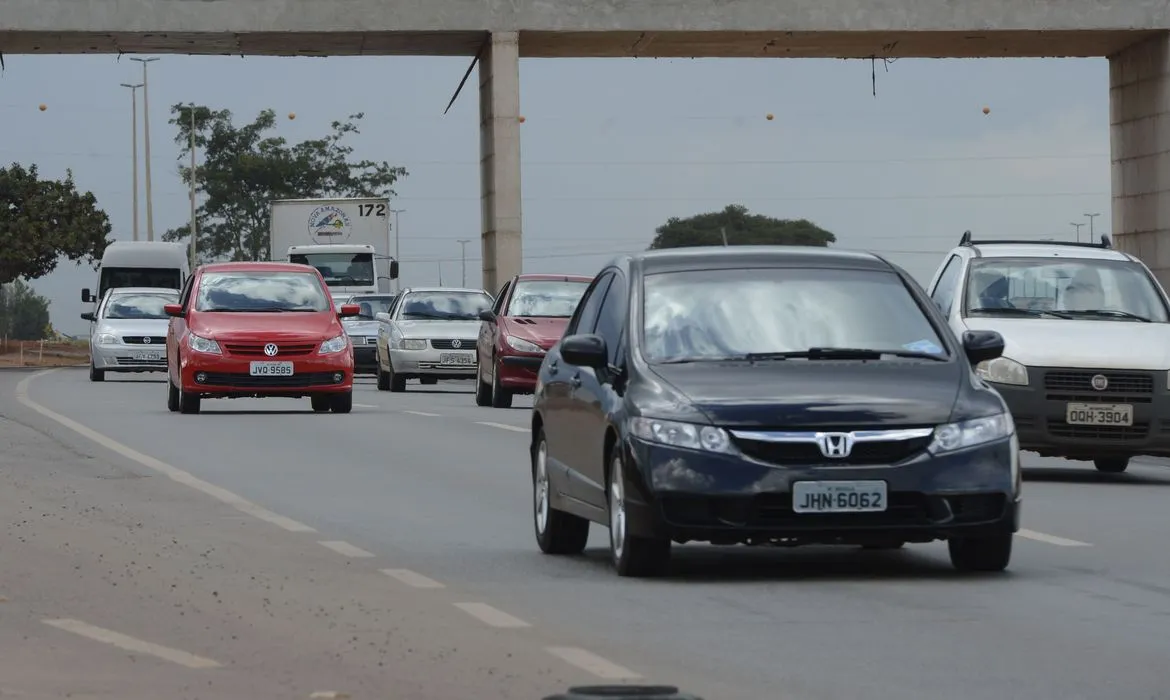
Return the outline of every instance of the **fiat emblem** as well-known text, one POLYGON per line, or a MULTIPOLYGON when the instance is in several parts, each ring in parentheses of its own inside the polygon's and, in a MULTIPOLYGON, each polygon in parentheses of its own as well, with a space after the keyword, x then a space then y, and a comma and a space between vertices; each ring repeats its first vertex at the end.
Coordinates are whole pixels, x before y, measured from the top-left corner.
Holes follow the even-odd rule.
POLYGON ((1107 377, 1102 374, 1096 374, 1091 379, 1091 384, 1092 388, 1098 391, 1103 391, 1107 389, 1109 384, 1107 377))
POLYGON ((273 343, 269 343, 264 346, 263 351, 265 355, 270 357, 278 355, 278 346, 273 343))
POLYGON ((461 348, 462 344, 460 339, 455 339, 451 341, 451 346, 453 349, 457 349, 461 348))
POLYGON ((151 337, 147 336, 143 338, 142 343, 145 344, 151 344, 152 340, 151 341, 151 337))

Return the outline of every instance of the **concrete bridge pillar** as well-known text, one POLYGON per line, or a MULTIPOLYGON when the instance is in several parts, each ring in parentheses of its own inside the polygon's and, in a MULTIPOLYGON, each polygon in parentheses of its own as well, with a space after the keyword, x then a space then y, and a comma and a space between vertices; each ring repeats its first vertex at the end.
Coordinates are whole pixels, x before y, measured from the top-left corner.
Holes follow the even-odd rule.
POLYGON ((519 32, 492 32, 487 49, 479 61, 480 115, 482 244, 483 286, 494 295, 506 281, 522 270, 522 218, 519 69, 519 32))
POLYGON ((1112 229, 1118 248, 1137 256, 1152 270, 1164 287, 1170 288, 1170 31, 1110 55, 1110 108, 1112 199, 1112 229))

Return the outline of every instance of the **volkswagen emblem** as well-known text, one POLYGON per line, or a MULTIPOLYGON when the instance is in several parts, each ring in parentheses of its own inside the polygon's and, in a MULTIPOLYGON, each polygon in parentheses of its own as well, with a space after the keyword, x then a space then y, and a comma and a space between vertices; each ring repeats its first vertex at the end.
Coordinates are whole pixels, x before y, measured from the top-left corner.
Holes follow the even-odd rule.
POLYGON ((461 348, 462 344, 461 340, 457 339, 455 339, 451 341, 451 346, 453 349, 457 349, 461 348))
POLYGON ((150 344, 153 342, 152 341, 151 337, 147 336, 143 337, 142 342, 144 344, 150 344))
POLYGON ((263 351, 266 356, 272 357, 277 355, 279 350, 277 345, 273 343, 269 343, 264 346, 263 351))
POLYGON ((1103 391, 1107 389, 1109 385, 1107 377, 1102 374, 1096 374, 1091 379, 1091 384, 1092 388, 1098 391, 1103 391))
POLYGON ((850 433, 817 433, 815 437, 817 443, 824 457, 839 459, 847 458, 851 453, 854 441, 854 436, 850 433))

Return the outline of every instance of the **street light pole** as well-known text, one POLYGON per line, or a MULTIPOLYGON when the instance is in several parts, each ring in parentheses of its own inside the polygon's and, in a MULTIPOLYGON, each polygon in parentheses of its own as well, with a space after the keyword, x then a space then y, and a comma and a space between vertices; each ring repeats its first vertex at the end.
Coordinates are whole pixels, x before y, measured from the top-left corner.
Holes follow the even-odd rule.
POLYGON ((1092 242, 1095 234, 1094 229, 1094 219, 1098 216, 1100 216, 1100 213, 1087 213, 1083 215, 1089 219, 1090 233, 1090 242, 1092 242))
POLYGON ((394 260, 398 262, 400 267, 399 275, 399 279, 395 280, 396 293, 401 291, 401 262, 399 244, 399 214, 405 212, 405 209, 390 209, 394 216, 394 222, 393 226, 394 232, 394 260))
POLYGON ((466 288, 467 284, 466 277, 466 245, 472 241, 468 239, 462 239, 457 241, 461 246, 461 263, 462 283, 462 287, 466 288))
POLYGON ((149 120, 148 75, 147 67, 149 63, 159 60, 158 58, 135 58, 130 59, 141 63, 143 67, 144 140, 145 144, 144 150, 145 168, 146 221, 147 225, 147 241, 153 241, 153 218, 152 195, 151 160, 149 120))
POLYGON ((198 233, 196 209, 196 154, 195 131, 195 107, 194 103, 189 103, 190 119, 190 140, 189 147, 191 160, 190 165, 190 190, 189 194, 190 200, 190 265, 193 270, 196 266, 197 237, 198 233))
POLYGON ((1070 223, 1070 225, 1074 227, 1076 231, 1076 237, 1077 242, 1080 242, 1079 234, 1080 228, 1084 226, 1084 223, 1070 223))
POLYGON ((133 222, 133 241, 139 241, 139 192, 138 159, 137 114, 137 89, 144 86, 141 84, 123 84, 121 86, 131 89, 132 98, 132 170, 133 188, 132 192, 133 222))

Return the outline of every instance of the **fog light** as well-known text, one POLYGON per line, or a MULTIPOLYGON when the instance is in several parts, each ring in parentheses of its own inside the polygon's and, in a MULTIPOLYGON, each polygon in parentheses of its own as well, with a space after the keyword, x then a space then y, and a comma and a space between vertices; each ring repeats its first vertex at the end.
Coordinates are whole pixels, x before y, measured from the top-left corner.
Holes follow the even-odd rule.
POLYGON ((344 374, 339 372, 333 374, 333 379, 334 383, 341 383, 344 379, 344 374))
POLYGON ((204 372, 199 372, 195 374, 195 381, 198 383, 206 383, 207 379, 207 374, 204 372))

